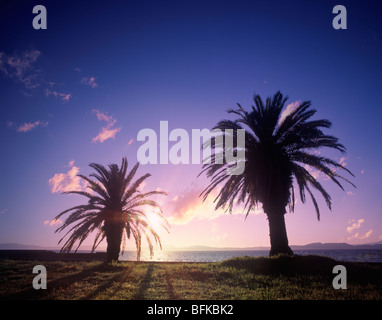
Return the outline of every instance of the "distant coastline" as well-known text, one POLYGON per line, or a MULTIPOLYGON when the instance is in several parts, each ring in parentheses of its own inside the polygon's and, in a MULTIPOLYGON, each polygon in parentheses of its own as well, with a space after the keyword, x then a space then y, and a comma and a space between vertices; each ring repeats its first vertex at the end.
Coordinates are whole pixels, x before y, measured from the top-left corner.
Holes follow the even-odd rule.
MULTIPOLYGON (((204 246, 191 246, 184 248, 176 248, 159 250, 155 250, 153 258, 149 254, 149 252, 143 251, 141 257, 141 261, 162 262, 217 262, 240 256, 260 257, 269 256, 269 247, 232 248, 232 247, 219 248, 204 246)), ((312 243, 307 245, 295 246, 291 246, 294 253, 298 256, 303 255, 313 255, 330 257, 338 261, 365 262, 373 262, 382 263, 382 243, 377 243, 358 245, 350 245, 346 243, 312 243)), ((18 244, 0 244, 0 260, 30 260, 53 261, 83 261, 106 260, 106 252, 101 249, 91 254, 91 248, 84 247, 76 252, 66 253, 61 253, 59 248, 55 247, 51 248, 18 244)), ((136 251, 128 247, 119 258, 122 261, 136 261, 136 251)))
MULTIPOLYGON (((323 243, 319 242, 311 243, 303 245, 292 245, 290 246, 292 250, 345 250, 349 249, 350 250, 355 249, 359 250, 363 249, 374 250, 382 249, 382 241, 378 241, 380 242, 357 245, 351 245, 347 243, 323 243)), ((209 246, 193 245, 195 246, 177 247, 173 246, 164 248, 163 251, 251 251, 268 250, 271 248, 266 246, 244 247, 213 247, 209 246)), ((34 245, 30 245, 15 243, 0 243, 0 250, 40 250, 59 251, 61 247, 47 247, 34 245)), ((90 251, 92 247, 88 246, 83 246, 77 251, 82 252, 90 251)), ((126 248, 126 252, 127 251, 135 250, 135 248, 126 248)), ((101 248, 96 252, 103 252, 106 250, 101 248)))

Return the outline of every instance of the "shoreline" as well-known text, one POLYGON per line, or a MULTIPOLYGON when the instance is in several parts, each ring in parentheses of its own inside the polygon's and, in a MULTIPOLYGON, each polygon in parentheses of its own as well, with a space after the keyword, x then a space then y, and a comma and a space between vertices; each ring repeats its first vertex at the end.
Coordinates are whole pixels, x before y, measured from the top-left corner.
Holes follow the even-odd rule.
MULTIPOLYGON (((68 262, 75 261, 83 262, 100 261, 106 261, 107 252, 96 252, 92 253, 86 252, 82 252, 62 253, 49 250, 23 250, 13 249, 11 250, 0 250, 0 260, 35 261, 47 261, 51 262, 56 261, 68 262)), ((154 260, 138 260, 134 259, 131 260, 119 259, 118 262, 139 263, 156 263, 161 264, 165 263, 172 264, 193 264, 214 263, 218 263, 226 260, 226 259, 219 261, 192 261, 154 260)), ((376 261, 350 261, 338 259, 332 257, 314 254, 314 250, 311 250, 310 254, 304 255, 295 252, 294 257, 312 256, 316 256, 330 259, 337 262, 361 264, 378 265, 382 265, 382 262, 376 261)), ((268 254, 256 256, 251 256, 245 254, 235 256, 238 257, 265 258, 269 258, 268 254)))

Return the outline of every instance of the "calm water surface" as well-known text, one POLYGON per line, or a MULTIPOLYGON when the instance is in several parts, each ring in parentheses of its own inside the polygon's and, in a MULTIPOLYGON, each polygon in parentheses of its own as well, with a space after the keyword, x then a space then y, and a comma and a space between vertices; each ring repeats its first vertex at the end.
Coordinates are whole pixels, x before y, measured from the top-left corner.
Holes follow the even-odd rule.
MULTIPOLYGON (((161 251, 157 250, 152 260, 147 252, 142 252, 141 261, 157 261, 190 262, 217 262, 240 256, 250 256, 254 257, 263 256, 269 256, 269 250, 253 250, 247 251, 243 250, 237 251, 161 251)), ((382 250, 370 250, 362 249, 364 250, 349 249, 347 250, 297 250, 293 252, 298 255, 317 255, 330 257, 339 261, 362 262, 382 262, 382 250)), ((136 260, 136 253, 133 251, 128 251, 120 256, 120 260, 136 260)))

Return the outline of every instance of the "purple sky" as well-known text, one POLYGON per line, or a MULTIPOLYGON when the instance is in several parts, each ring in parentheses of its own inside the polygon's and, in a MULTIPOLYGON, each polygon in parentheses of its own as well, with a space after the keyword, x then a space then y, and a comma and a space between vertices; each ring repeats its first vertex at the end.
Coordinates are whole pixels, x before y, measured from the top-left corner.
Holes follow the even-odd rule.
MULTIPOLYGON (((255 92, 265 98, 279 90, 290 97, 288 103, 291 107, 301 101, 310 100, 318 111, 315 117, 332 120, 333 126, 328 133, 338 136, 349 152, 345 155, 334 153, 330 155, 355 173, 356 190, 349 185, 344 192, 331 183, 319 177, 333 198, 333 211, 329 211, 320 198, 321 221, 317 221, 314 209, 308 199, 305 205, 298 201, 295 212, 285 216, 290 244, 303 244, 311 242, 347 242, 353 244, 382 241, 380 182, 382 178, 380 167, 382 126, 380 102, 382 61, 381 5, 376 1, 343 1, 347 9, 348 30, 334 30, 332 25, 334 1, 311 1, 308 6, 302 1, 168 1, 87 3, 68 1, 64 3, 41 2, 48 10, 48 30, 34 30, 32 26, 32 6, 27 0, 1 5, 0 26, 0 146, 1 150, 0 217, 0 243, 11 242, 49 246, 55 246, 60 236, 53 232, 62 221, 52 221, 59 212, 83 201, 80 197, 60 194, 66 190, 80 189, 85 187, 76 174, 90 174, 89 163, 120 163, 123 156, 127 156, 131 168, 137 161, 137 150, 142 143, 136 140, 140 129, 149 128, 159 133, 159 121, 168 121, 170 131, 177 128, 185 129, 191 135, 191 129, 212 128, 220 119, 231 118, 225 111, 239 103, 248 110, 253 104, 252 97, 255 92)), ((260 208, 246 219, 239 211, 231 215, 214 211, 211 201, 203 203, 199 195, 208 182, 205 177, 197 178, 201 165, 157 165, 140 166, 139 174, 152 173, 143 190, 166 190, 169 195, 161 200, 164 212, 171 225, 170 235, 160 231, 164 247, 197 245, 220 246, 246 246, 269 245, 268 223, 260 208)))

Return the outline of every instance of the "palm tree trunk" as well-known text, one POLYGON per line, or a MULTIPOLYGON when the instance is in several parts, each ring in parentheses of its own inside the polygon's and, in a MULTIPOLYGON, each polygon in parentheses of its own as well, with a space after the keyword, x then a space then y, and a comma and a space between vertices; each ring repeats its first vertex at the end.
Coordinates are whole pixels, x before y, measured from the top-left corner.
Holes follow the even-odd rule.
POLYGON ((107 247, 107 262, 118 261, 119 257, 120 249, 122 238, 122 225, 117 223, 110 223, 107 227, 105 227, 106 231, 107 247))
POLYGON ((289 246, 288 241, 285 222, 284 213, 278 214, 267 214, 269 225, 271 247, 270 252, 270 256, 281 254, 293 255, 293 252, 289 246))

